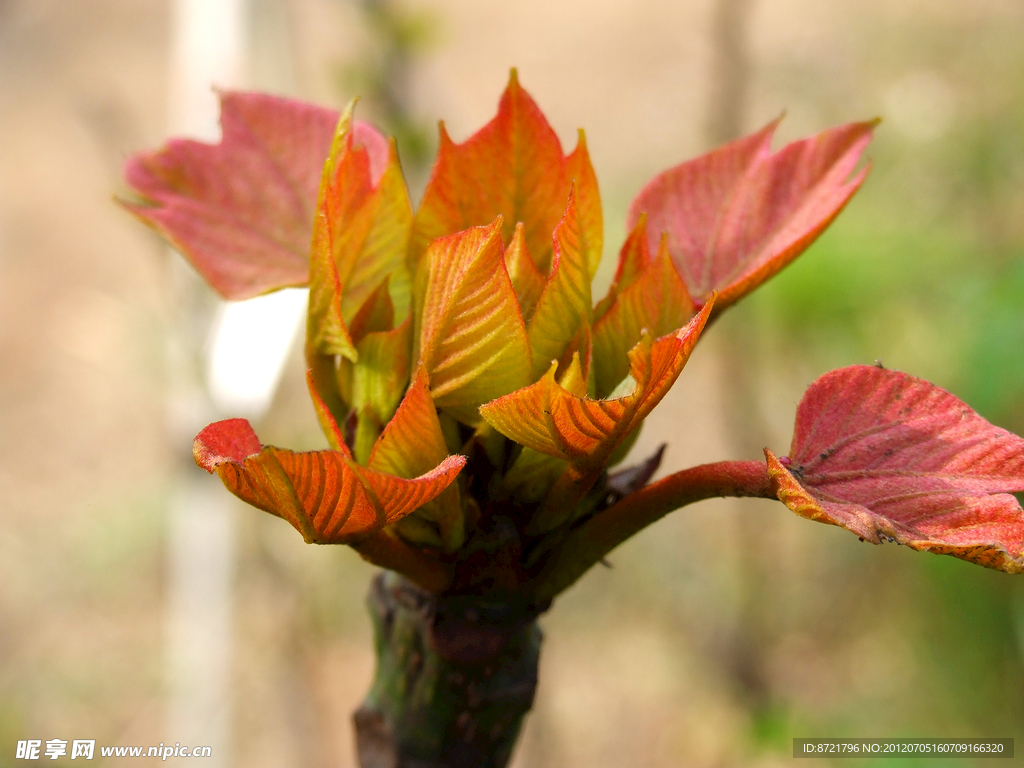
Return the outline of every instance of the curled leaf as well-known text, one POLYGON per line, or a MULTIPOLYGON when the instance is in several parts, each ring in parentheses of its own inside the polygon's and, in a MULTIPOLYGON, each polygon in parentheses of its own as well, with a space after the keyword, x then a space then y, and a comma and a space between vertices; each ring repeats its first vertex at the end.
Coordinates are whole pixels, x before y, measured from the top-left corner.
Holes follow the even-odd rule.
POLYGON ((526 247, 524 229, 521 222, 516 225, 512 239, 504 254, 505 264, 517 298, 525 322, 529 323, 534 310, 547 282, 537 268, 526 247))
POLYGON ((228 490, 251 505, 287 520, 300 532, 308 543, 353 543, 402 518, 437 497, 454 479, 465 463, 464 456, 449 456, 432 470, 413 479, 406 479, 357 466, 343 442, 337 450, 298 452, 261 445, 248 422, 243 419, 233 419, 208 425, 194 440, 193 454, 197 464, 211 473, 215 470, 228 490))
POLYGON ((770 476, 779 499, 802 517, 844 527, 870 542, 895 541, 915 549, 950 555, 1013 574, 1024 570, 1024 511, 1011 493, 1024 490, 1024 439, 990 424, 953 395, 923 380, 902 373, 871 366, 854 366, 827 373, 809 387, 798 409, 795 431, 789 459, 779 459, 766 449, 770 476))
POLYGON ((853 173, 871 136, 875 122, 856 123, 838 127, 790 144, 773 155, 769 148, 778 120, 759 131, 657 175, 640 192, 630 205, 628 222, 631 229, 647 213, 646 231, 652 252, 665 232, 668 236, 668 248, 694 301, 704 303, 714 290, 720 294, 716 303, 719 312, 770 278, 804 251, 840 212, 865 179, 867 168, 853 173))
POLYGON ((693 304, 682 280, 670 257, 663 238, 657 257, 645 267, 641 276, 618 294, 611 306, 595 325, 593 339, 596 386, 598 395, 607 396, 628 373, 627 353, 640 339, 644 330, 656 338, 669 334, 683 326, 693 314, 693 304))
POLYGON ((541 381, 482 406, 480 410, 484 419, 502 434, 518 443, 541 453, 568 461, 582 473, 603 468, 613 451, 648 414, 667 392, 685 365, 707 320, 713 302, 709 302, 705 309, 679 331, 652 342, 648 335, 629 353, 630 374, 635 382, 634 390, 626 396, 597 401, 570 391, 555 379, 557 365, 552 365, 541 381))
MULTIPOLYGON (((403 478, 412 478, 427 473, 446 460, 448 452, 438 416, 430 396, 426 372, 420 368, 393 418, 388 423, 374 446, 367 465, 370 469, 403 478)), ((446 488, 432 501, 426 504, 415 514, 437 525, 441 545, 448 550, 458 549, 464 539, 464 527, 458 486, 453 483, 446 488)))

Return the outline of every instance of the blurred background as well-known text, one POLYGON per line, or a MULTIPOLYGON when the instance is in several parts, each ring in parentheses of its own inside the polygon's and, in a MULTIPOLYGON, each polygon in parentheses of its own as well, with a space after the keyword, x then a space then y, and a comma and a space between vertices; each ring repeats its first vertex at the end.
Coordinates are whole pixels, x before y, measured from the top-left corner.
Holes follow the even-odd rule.
MULTIPOLYGON (((634 455, 671 442, 663 472, 722 458, 758 458, 763 445, 785 452, 797 401, 805 387, 828 368, 878 360, 947 387, 997 424, 1024 434, 1024 6, 1017 0, 693 0, 471 2, 466 0, 249 0, 243 82, 339 107, 361 93, 360 112, 397 135, 415 199, 429 170, 440 117, 458 142, 489 120, 513 65, 568 147, 584 126, 606 209, 606 285, 630 198, 652 174, 786 113, 777 144, 844 122, 881 116, 868 183, 816 246, 712 328, 673 391, 649 422, 634 455)), ((125 157, 168 138, 173 9, 170 0, 0 0, 0 765, 11 765, 20 739, 96 739, 99 744, 146 745, 183 740, 170 724, 174 633, 169 631, 169 503, 181 475, 216 485, 191 463, 181 415, 169 417, 169 383, 192 375, 188 361, 168 354, 168 339, 186 323, 200 342, 213 301, 192 289, 185 307, 172 259, 155 236, 114 205, 125 157)), ((1015 737, 1024 750, 1024 581, 954 560, 864 544, 845 531, 800 520, 776 502, 709 501, 676 513, 612 553, 612 569, 597 569, 560 599, 547 617, 539 694, 514 761, 516 767, 789 765, 793 737, 1015 737)), ((373 570, 348 549, 307 547, 281 520, 232 506, 229 626, 219 709, 228 735, 211 735, 219 765, 277 768, 355 765, 349 719, 373 674, 370 629, 362 600, 373 570)), ((295 351, 258 432, 267 443, 303 448, 322 445, 295 351)))

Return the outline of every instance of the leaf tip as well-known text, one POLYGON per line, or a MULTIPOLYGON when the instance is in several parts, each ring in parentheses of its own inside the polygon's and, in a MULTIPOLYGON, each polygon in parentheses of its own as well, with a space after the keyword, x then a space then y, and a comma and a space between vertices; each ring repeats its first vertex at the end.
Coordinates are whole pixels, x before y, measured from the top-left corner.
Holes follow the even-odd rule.
POLYGON ((193 457, 197 465, 211 473, 221 464, 228 462, 243 463, 248 457, 261 453, 262 446, 248 421, 241 418, 235 418, 213 423, 204 428, 195 438, 193 444, 193 457))

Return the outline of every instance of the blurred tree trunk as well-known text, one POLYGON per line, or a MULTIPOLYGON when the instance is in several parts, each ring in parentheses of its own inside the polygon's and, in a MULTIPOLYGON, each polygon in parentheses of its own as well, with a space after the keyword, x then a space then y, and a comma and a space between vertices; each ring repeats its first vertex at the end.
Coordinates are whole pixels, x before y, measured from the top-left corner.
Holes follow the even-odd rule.
POLYGON ((715 145, 735 139, 740 135, 743 129, 749 89, 750 69, 747 41, 747 27, 754 0, 718 0, 715 6, 712 33, 713 65, 711 69, 711 84, 706 133, 710 142, 715 145))
MULTIPOLYGON (((718 0, 715 5, 712 29, 712 65, 706 131, 709 144, 715 146, 737 139, 745 133, 752 71, 749 51, 748 30, 754 0, 718 0)), ((720 662, 733 681, 746 706, 755 716, 769 707, 770 694, 763 670, 763 656, 766 590, 763 582, 767 575, 755 556, 740 558, 737 567, 738 592, 731 625, 721 628, 726 640, 717 644, 720 662)), ((718 331, 723 334, 722 356, 725 379, 730 383, 725 392, 727 420, 733 445, 739 456, 756 458, 771 431, 759 407, 759 385, 765 374, 758 358, 758 339, 747 323, 741 334, 736 324, 726 321, 718 331)), ((763 521, 755 521, 743 516, 737 529, 739 551, 753 553, 761 551, 758 540, 763 530, 763 521)))

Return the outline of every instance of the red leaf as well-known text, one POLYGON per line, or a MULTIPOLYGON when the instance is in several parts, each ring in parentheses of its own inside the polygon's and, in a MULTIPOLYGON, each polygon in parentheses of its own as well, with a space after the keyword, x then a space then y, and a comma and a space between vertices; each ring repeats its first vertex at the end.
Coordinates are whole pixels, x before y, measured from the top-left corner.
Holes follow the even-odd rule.
POLYGON ((715 289, 720 293, 715 305, 720 312, 779 271, 809 246, 842 209, 866 177, 867 167, 850 177, 870 139, 875 122, 848 124, 791 144, 774 154, 770 152, 771 138, 778 120, 758 132, 659 174, 642 189, 630 206, 628 220, 630 229, 646 213, 649 245, 654 252, 663 232, 668 232, 670 252, 693 298, 702 303, 715 289))
POLYGON ((1024 439, 990 424, 953 395, 919 378, 871 366, 853 366, 828 373, 810 386, 799 407, 789 463, 766 450, 770 473, 779 499, 801 516, 844 527, 868 541, 894 540, 912 548, 946 554, 1009 572, 1024 571, 1024 513, 1011 492, 1024 490, 1024 439))
MULTIPOLYGON (((221 94, 222 141, 215 145, 189 140, 172 140, 160 151, 132 156, 125 166, 126 181, 146 202, 124 204, 129 210, 164 235, 187 257, 210 285, 227 299, 244 299, 286 286, 304 285, 307 281, 309 248, 321 174, 339 115, 336 111, 289 99, 253 93, 227 92, 221 94)), ((379 177, 387 158, 387 143, 371 126, 356 123, 357 139, 370 150, 371 164, 379 177)))
POLYGON ((237 418, 217 422, 217 429, 212 429, 213 425, 206 427, 194 441, 194 461, 201 467, 211 472, 220 464, 226 461, 242 462, 247 458, 260 452, 263 448, 246 419, 237 418))

